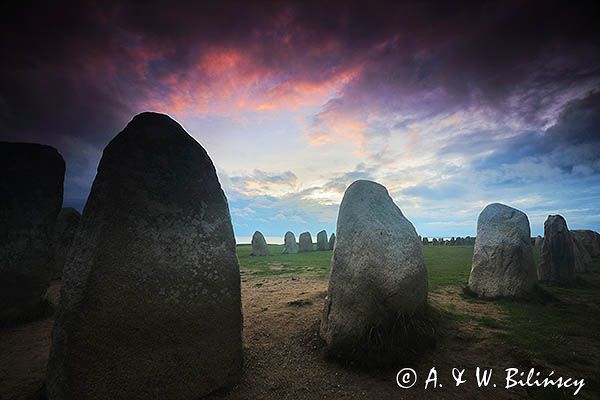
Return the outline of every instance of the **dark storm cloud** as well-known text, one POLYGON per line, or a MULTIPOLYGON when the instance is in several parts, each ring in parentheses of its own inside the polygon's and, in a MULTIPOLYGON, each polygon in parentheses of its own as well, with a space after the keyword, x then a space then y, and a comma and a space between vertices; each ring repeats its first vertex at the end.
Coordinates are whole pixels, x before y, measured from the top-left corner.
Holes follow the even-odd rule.
POLYGON ((518 84, 523 91, 520 112, 535 115, 553 90, 588 79, 598 79, 600 61, 597 33, 597 13, 592 2, 571 4, 547 2, 425 2, 306 2, 295 3, 265 2, 183 2, 63 3, 50 2, 32 7, 4 5, 2 23, 2 121, 6 129, 26 131, 57 130, 76 135, 95 130, 118 117, 121 124, 163 77, 196 67, 198 53, 212 46, 233 47, 251 55, 260 69, 281 70, 280 79, 302 78, 318 81, 327 79, 334 69, 350 64, 362 65, 364 70, 349 89, 345 106, 369 106, 359 102, 367 96, 371 102, 377 96, 381 107, 399 108, 412 101, 396 91, 403 88, 406 95, 444 89, 424 104, 434 109, 448 106, 447 101, 457 102, 479 96, 488 100, 503 102, 518 84), (139 75, 141 66, 148 67, 139 75))
MULTIPOLYGON (((490 140, 495 140, 493 153, 477 161, 474 166, 478 169, 484 169, 495 168, 500 165, 517 163, 527 157, 540 161, 545 161, 548 165, 561 168, 564 172, 593 173, 600 172, 600 91, 596 90, 590 93, 586 97, 569 102, 559 116, 556 123, 544 131, 532 132, 525 132, 506 139, 501 138, 493 139, 493 134, 487 136, 487 148, 490 140)), ((445 153, 452 151, 464 151, 464 143, 455 143, 439 151, 445 153)), ((477 147, 474 140, 469 142, 473 147, 477 147)), ((483 139, 479 144, 483 146, 483 139)))
POLYGON ((441 114, 472 107, 479 109, 487 107, 496 112, 498 119, 507 118, 519 119, 520 123, 536 126, 549 123, 564 103, 582 91, 588 91, 600 85, 600 54, 598 34, 595 20, 598 14, 591 3, 578 3, 573 7, 550 2, 490 2, 465 6, 441 18, 416 18, 421 23, 415 31, 398 24, 398 31, 368 49, 361 74, 353 80, 339 98, 330 101, 314 121, 315 131, 322 132, 330 125, 343 118, 359 118, 364 120, 375 115, 395 115, 394 128, 441 114))

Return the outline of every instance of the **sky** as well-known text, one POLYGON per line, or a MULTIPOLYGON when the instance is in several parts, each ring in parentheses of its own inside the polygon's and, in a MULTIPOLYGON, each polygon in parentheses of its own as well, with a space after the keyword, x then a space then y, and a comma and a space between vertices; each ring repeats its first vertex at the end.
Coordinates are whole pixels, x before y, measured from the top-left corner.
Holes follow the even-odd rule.
POLYGON ((600 30, 598 6, 595 2, 514 1, 436 2, 311 2, 198 2, 192 5, 178 2, 49 2, 28 6, 3 3, 0 7, 0 140, 44 143, 56 147, 67 161, 64 205, 83 209, 103 148, 138 112, 153 111, 169 114, 206 148, 213 161, 228 200, 237 241, 245 241, 258 229, 267 237, 282 238, 286 231, 334 232, 339 204, 348 185, 358 179, 370 179, 385 185, 393 199, 423 237, 475 236, 477 216, 488 203, 501 202, 528 213, 533 235, 543 234, 543 223, 548 214, 563 214, 571 229, 600 229, 600 30))

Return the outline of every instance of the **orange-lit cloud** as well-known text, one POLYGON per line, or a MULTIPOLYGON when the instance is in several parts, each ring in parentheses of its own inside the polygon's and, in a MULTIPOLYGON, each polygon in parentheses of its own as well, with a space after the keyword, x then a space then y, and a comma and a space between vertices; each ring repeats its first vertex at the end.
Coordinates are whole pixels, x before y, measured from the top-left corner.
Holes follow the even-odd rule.
POLYGON ((233 48, 211 48, 202 53, 193 67, 182 73, 174 73, 164 77, 160 83, 164 90, 156 93, 143 102, 146 108, 171 110, 180 115, 200 114, 225 115, 244 111, 251 112, 265 112, 281 110, 297 110, 302 107, 322 105, 330 98, 340 92, 360 71, 360 67, 352 66, 341 68, 333 68, 315 79, 299 70, 296 74, 279 70, 272 66, 264 65, 249 52, 233 48))

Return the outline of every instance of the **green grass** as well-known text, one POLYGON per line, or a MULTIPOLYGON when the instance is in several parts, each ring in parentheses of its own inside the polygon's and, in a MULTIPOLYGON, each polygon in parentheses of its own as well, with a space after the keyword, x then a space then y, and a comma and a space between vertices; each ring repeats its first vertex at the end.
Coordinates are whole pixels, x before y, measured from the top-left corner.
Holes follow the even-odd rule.
POLYGON ((444 286, 453 285, 459 285, 464 286, 467 284, 470 271, 473 253, 473 246, 433 246, 423 246, 423 254, 429 277, 429 290, 432 291, 444 286))
POLYGON ((514 354, 518 356, 524 364, 528 364, 549 370, 559 370, 564 375, 576 377, 585 377, 588 388, 600 389, 600 325, 600 259, 596 259, 590 271, 579 275, 582 281, 582 287, 570 288, 542 287, 559 300, 545 304, 501 301, 497 303, 508 316, 503 332, 496 332, 498 343, 507 344, 514 347, 514 354))
POLYGON ((316 251, 304 253, 292 254, 281 254, 283 247, 282 245, 269 245, 271 255, 262 257, 251 256, 251 245, 237 245, 237 253, 241 270, 243 275, 265 276, 290 274, 297 275, 327 276, 329 274, 332 251, 316 251))
MULTIPOLYGON (((237 245, 237 253, 243 275, 263 276, 287 274, 309 276, 327 276, 330 272, 330 267, 332 251, 315 251, 306 253, 290 254, 281 254, 283 245, 269 245, 271 256, 261 257, 251 256, 251 245, 237 245)), ((473 246, 423 246, 424 259, 429 273, 429 286, 431 291, 443 286, 458 284, 463 286, 467 284, 470 269, 473 250, 473 246)))

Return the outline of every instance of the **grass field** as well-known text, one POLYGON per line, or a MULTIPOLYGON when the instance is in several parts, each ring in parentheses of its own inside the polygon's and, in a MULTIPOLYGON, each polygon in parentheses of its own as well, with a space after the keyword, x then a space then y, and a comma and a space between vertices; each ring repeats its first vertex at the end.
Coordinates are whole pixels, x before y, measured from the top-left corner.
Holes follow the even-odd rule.
MULTIPOLYGON (((242 273, 246 275, 264 276, 289 274, 293 275, 318 276, 325 276, 329 275, 332 251, 317 251, 295 254, 281 254, 283 245, 269 245, 271 252, 271 256, 265 257, 255 257, 250 255, 251 251, 251 245, 238 245, 237 252, 242 273)), ((423 252, 429 275, 429 286, 431 291, 441 286, 452 285, 467 285, 473 250, 473 246, 423 246, 423 252)))
MULTIPOLYGON (((457 323, 476 322, 477 329, 489 330, 496 345, 506 348, 521 365, 546 370, 554 370, 564 375, 586 379, 586 384, 592 390, 599 390, 600 383, 600 259, 595 260, 591 271, 581 274, 579 284, 574 288, 542 287, 556 300, 543 303, 534 302, 486 301, 464 296, 460 289, 467 285, 473 251, 473 246, 423 246, 423 253, 429 276, 429 291, 434 294, 448 288, 454 288, 461 301, 471 303, 492 303, 498 311, 497 315, 471 315, 467 312, 459 312, 451 299, 441 305, 446 316, 457 323)), ((240 245, 237 250, 243 276, 296 275, 311 276, 328 276, 332 251, 326 251, 288 255, 280 255, 282 246, 270 245, 272 257, 254 257, 250 255, 251 249, 249 245, 240 245)), ((538 398, 562 398, 566 394, 559 391, 553 392, 543 389, 538 398)), ((539 263, 539 249, 534 247, 534 260, 539 263)), ((537 398, 533 389, 530 394, 537 398)))

